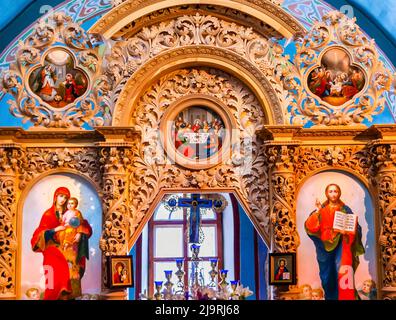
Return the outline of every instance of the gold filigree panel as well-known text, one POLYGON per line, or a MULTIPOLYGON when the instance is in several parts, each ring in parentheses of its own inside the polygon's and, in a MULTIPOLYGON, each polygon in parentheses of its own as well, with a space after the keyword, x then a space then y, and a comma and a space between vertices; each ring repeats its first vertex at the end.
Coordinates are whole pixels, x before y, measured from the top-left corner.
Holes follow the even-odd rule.
POLYGON ((16 178, 17 164, 16 157, 18 153, 15 149, 10 149, 0 148, 0 298, 11 298, 15 296, 16 292, 15 277, 16 279, 16 255, 18 247, 18 244, 16 228, 16 218, 17 192, 16 178))
POLYGON ((110 114, 103 104, 103 93, 107 88, 102 84, 100 72, 102 63, 98 48, 99 38, 88 36, 78 23, 73 23, 72 18, 61 13, 55 13, 47 21, 41 20, 37 23, 32 34, 21 42, 16 55, 18 61, 2 74, 0 82, 0 87, 6 92, 12 95, 13 99, 8 101, 11 114, 16 117, 22 118, 24 122, 31 121, 36 127, 57 128, 81 128, 84 124, 97 125, 102 125, 109 122, 110 114))
POLYGON ((272 244, 272 250, 276 252, 296 252, 300 242, 299 235, 296 226, 295 201, 296 185, 295 162, 295 156, 298 146, 292 145, 281 145, 273 146, 269 144, 266 150, 266 154, 271 177, 271 192, 272 196, 271 203, 271 217, 273 241, 272 244))
POLYGON ((316 22, 306 36, 296 38, 297 53, 294 59, 294 71, 283 77, 284 86, 289 90, 292 99, 289 110, 291 124, 305 124, 310 121, 315 124, 329 126, 359 124, 365 120, 372 121, 372 117, 383 112, 385 104, 384 92, 389 90, 392 82, 392 74, 386 69, 381 61, 373 39, 369 40, 362 31, 355 23, 355 19, 351 19, 337 11, 333 11, 324 15, 321 21, 316 22))
POLYGON ((394 298, 394 289, 396 286, 396 146, 374 141, 370 146, 369 152, 371 156, 369 161, 373 184, 376 185, 378 192, 378 198, 379 210, 381 217, 379 241, 381 252, 381 260, 383 268, 383 291, 384 297, 394 298))
POLYGON ((250 15, 234 9, 221 6, 198 4, 193 5, 186 5, 176 6, 153 12, 140 18, 136 19, 122 28, 111 37, 115 40, 120 38, 127 39, 134 36, 145 27, 149 27, 149 26, 174 19, 180 16, 200 14, 201 15, 205 15, 209 14, 215 17, 244 26, 254 26, 255 31, 259 33, 266 38, 275 38, 279 39, 283 37, 278 31, 268 24, 250 15))
POLYGON ((238 76, 255 91, 255 95, 260 99, 260 103, 267 114, 268 122, 282 124, 284 116, 279 98, 272 90, 271 85, 266 77, 258 68, 235 53, 224 49, 210 47, 196 46, 188 46, 186 47, 173 49, 165 52, 154 58, 150 59, 149 63, 145 64, 136 71, 127 81, 123 86, 116 90, 109 90, 107 96, 107 101, 117 101, 114 112, 113 121, 113 125, 129 124, 129 119, 124 116, 129 115, 135 103, 137 96, 141 94, 141 90, 145 85, 149 85, 151 82, 146 83, 143 79, 151 79, 158 75, 158 71, 165 73, 175 69, 175 65, 213 65, 231 72, 235 72, 236 68, 238 69, 238 76))
POLYGON ((276 29, 284 36, 289 37, 298 32, 303 32, 304 29, 297 20, 285 11, 280 5, 280 1, 272 0, 225 0, 199 1, 195 0, 175 1, 149 0, 134 0, 120 1, 116 0, 117 5, 114 8, 91 27, 90 32, 94 34, 101 34, 108 38, 112 36, 131 21, 140 18, 153 12, 176 6, 200 4, 221 6, 229 8, 238 8, 239 11, 252 16, 271 25, 276 29))
MULTIPOLYGON (((137 77, 135 73, 142 73, 143 68, 156 68, 155 64, 159 64, 159 60, 154 58, 173 54, 177 51, 184 54, 191 50, 190 55, 205 56, 211 51, 213 57, 217 57, 221 60, 237 61, 239 65, 246 66, 250 73, 263 85, 261 89, 269 102, 273 105, 274 122, 282 123, 288 105, 287 92, 283 87, 280 76, 289 69, 288 57, 283 55, 283 49, 281 45, 262 36, 251 28, 235 24, 213 16, 197 13, 193 15, 185 15, 144 28, 138 33, 132 37, 121 41, 117 41, 112 48, 111 54, 106 58, 107 64, 106 74, 108 78, 107 85, 110 89, 105 95, 108 108, 114 110, 115 118, 112 123, 118 124, 121 110, 125 109, 124 103, 125 95, 132 86, 131 82, 137 77)), ((163 61, 159 68, 167 61, 163 61)))
POLYGON ((328 169, 337 169, 344 170, 358 174, 363 181, 367 184, 369 180, 366 175, 368 171, 368 167, 366 155, 364 152, 365 146, 319 146, 315 147, 302 147, 297 149, 294 155, 296 160, 296 182, 298 186, 305 178, 310 176, 313 172, 317 172, 328 169))

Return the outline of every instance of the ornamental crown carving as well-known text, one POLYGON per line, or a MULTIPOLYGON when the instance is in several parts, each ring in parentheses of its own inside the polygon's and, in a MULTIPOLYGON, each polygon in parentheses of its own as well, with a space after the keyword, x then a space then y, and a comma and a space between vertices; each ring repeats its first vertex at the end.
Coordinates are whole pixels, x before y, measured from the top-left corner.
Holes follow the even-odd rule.
POLYGON ((109 89, 106 96, 109 104, 109 109, 113 109, 115 105, 119 101, 119 97, 129 78, 155 57, 167 51, 177 48, 196 46, 211 48, 215 50, 225 50, 240 57, 241 61, 247 61, 255 66, 267 79, 272 92, 273 104, 281 103, 284 111, 289 103, 286 99, 288 91, 283 88, 279 73, 284 73, 291 67, 287 65, 289 57, 284 55, 282 46, 273 39, 267 39, 249 27, 226 21, 214 16, 197 13, 192 15, 185 15, 144 28, 133 36, 122 41, 117 41, 112 48, 111 53, 105 59, 107 64, 106 69, 107 82, 109 89))
POLYGON ((379 54, 375 46, 374 40, 369 40, 362 31, 355 23, 355 19, 350 19, 336 10, 323 16, 322 21, 316 22, 307 35, 296 39, 297 52, 295 59, 294 72, 283 77, 283 82, 292 99, 289 106, 290 120, 292 124, 305 124, 310 121, 315 124, 328 126, 341 125, 360 124, 365 120, 372 121, 372 116, 382 113, 385 105, 384 93, 389 90, 392 82, 392 76, 379 59, 379 54))
POLYGON ((62 13, 55 13, 46 20, 40 19, 31 34, 24 41, 20 40, 16 64, 0 76, 0 88, 14 97, 9 102, 11 115, 22 118, 23 122, 30 121, 36 126, 43 126, 49 128, 79 128, 85 124, 94 125, 103 125, 109 116, 103 104, 103 93, 107 88, 99 76, 101 63, 101 59, 97 51, 101 41, 97 36, 88 36, 79 24, 72 21, 72 18, 62 13))

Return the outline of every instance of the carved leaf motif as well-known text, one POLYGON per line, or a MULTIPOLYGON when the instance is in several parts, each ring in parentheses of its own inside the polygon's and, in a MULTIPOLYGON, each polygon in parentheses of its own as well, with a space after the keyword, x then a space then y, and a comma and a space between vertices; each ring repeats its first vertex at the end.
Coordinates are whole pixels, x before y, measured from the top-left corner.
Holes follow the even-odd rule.
MULTIPOLYGON (((279 100, 283 101, 287 94, 280 80, 276 80, 276 76, 274 72, 276 65, 284 67, 290 64, 287 57, 283 55, 283 48, 278 44, 268 42, 268 40, 249 28, 222 20, 216 17, 198 14, 194 15, 187 15, 149 27, 145 27, 139 32, 124 43, 118 43, 113 47, 111 55, 107 57, 107 73, 111 80, 115 101, 117 100, 122 87, 136 70, 150 59, 168 50, 178 47, 198 45, 222 48, 233 51, 256 66, 265 73, 268 80, 274 91, 279 92, 279 100), (129 72, 121 72, 126 69, 129 72)), ((216 91, 216 87, 207 86, 202 89, 212 92, 216 91)), ((179 87, 181 91, 187 87, 181 82, 179 87)))
POLYGON ((0 148, 0 298, 15 295, 16 255, 18 245, 16 233, 16 196, 17 192, 16 187, 16 174, 17 166, 16 159, 19 155, 17 149, 0 148))

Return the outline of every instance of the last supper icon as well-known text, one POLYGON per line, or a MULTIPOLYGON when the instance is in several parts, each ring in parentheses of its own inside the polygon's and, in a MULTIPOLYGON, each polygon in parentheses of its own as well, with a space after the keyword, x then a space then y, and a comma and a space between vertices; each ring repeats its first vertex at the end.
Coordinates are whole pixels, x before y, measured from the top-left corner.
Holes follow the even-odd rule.
POLYGON ((61 108, 73 102, 79 97, 83 95, 86 91, 88 82, 86 77, 83 72, 75 68, 74 61, 70 54, 64 50, 60 49, 56 49, 49 52, 45 58, 44 65, 34 70, 29 77, 29 85, 32 91, 44 101, 51 106, 57 108, 61 108))
POLYGON ((186 109, 179 113, 172 125, 172 136, 176 150, 184 156, 190 159, 199 160, 209 158, 217 153, 222 147, 225 134, 225 127, 222 119, 217 113, 209 108, 202 106, 194 106, 186 109))
POLYGON ((351 65, 351 61, 349 56, 346 51, 340 48, 332 48, 324 54, 321 60, 321 66, 315 68, 308 76, 308 86, 311 92, 319 97, 324 101, 333 106, 340 106, 352 99, 360 92, 361 92, 365 85, 365 77, 363 71, 356 66, 351 65))

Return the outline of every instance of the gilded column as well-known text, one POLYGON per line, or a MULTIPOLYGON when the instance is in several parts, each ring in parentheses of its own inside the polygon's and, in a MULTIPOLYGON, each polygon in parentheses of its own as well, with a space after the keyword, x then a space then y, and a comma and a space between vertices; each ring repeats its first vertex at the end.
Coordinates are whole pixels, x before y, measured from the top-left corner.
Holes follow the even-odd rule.
MULTIPOLYGON (((271 195, 271 202, 270 217, 272 225, 271 252, 295 252, 300 243, 299 237, 296 226, 296 213, 295 194, 296 190, 295 175, 295 152, 298 147, 292 144, 284 144, 282 145, 269 145, 267 149, 267 158, 269 165, 271 180, 271 185, 270 189, 271 195)), ((278 286, 272 288, 272 299, 280 299, 283 293, 289 290, 288 286, 278 286)))
MULTIPOLYGON (((103 218, 104 216, 103 230, 100 242, 100 247, 103 253, 103 287, 106 287, 107 281, 107 269, 106 260, 108 256, 115 255, 128 255, 129 223, 130 218, 127 198, 128 180, 128 174, 130 162, 130 147, 125 144, 118 146, 103 143, 99 145, 102 147, 100 154, 101 154, 100 161, 102 165, 103 183, 103 218)), ((104 298, 109 299, 126 299, 126 290, 106 290, 103 294, 104 298)))
POLYGON ((296 211, 295 206, 295 194, 296 184, 295 186, 294 155, 297 145, 277 145, 268 147, 267 153, 270 171, 271 181, 271 222, 273 227, 272 238, 272 252, 295 252, 300 242, 295 222, 296 211))
POLYGON ((379 285, 384 299, 396 299, 396 145, 390 144, 374 144, 371 147, 371 152, 372 158, 370 174, 377 189, 377 193, 380 219, 380 230, 379 243, 381 250, 381 256, 382 268, 381 277, 379 285))
POLYGON ((0 147, 0 299, 15 299, 17 294, 17 286, 16 282, 17 272, 17 249, 18 245, 17 236, 17 188, 17 170, 18 148, 11 146, 9 147, 0 147))

